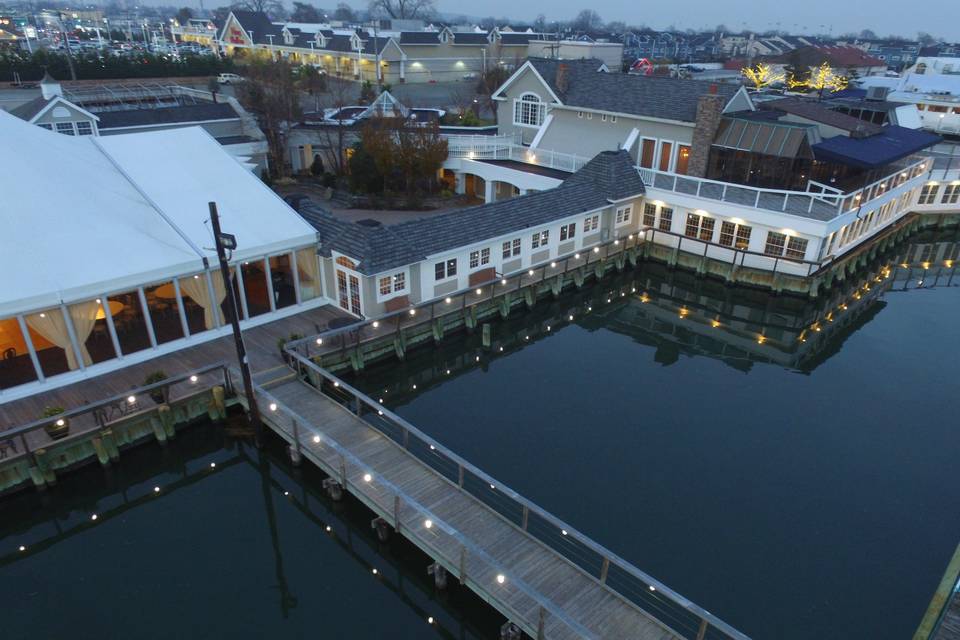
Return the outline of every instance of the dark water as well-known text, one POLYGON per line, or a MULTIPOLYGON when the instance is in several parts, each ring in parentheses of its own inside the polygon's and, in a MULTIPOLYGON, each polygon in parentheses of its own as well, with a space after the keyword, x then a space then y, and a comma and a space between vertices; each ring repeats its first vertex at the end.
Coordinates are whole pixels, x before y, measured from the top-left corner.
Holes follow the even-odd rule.
MULTIPOLYGON (((815 302, 740 290, 645 265, 638 270, 495 324, 493 350, 484 352, 477 336, 449 336, 439 348, 410 353, 405 364, 391 363, 368 371, 354 381, 468 459, 754 638, 891 640, 911 637, 960 537, 960 486, 956 475, 960 294, 946 269, 893 270, 889 279, 849 279, 815 302)), ((68 476, 46 497, 30 492, 0 500, 0 638, 353 638, 494 638, 502 618, 467 592, 436 593, 426 575, 427 558, 399 538, 380 546, 371 534, 369 512, 349 499, 338 506, 321 497, 319 472, 289 468, 276 441, 263 453, 229 440, 216 428, 202 425, 183 432, 166 449, 153 445, 126 452, 108 473, 95 466, 68 476)), ((889 263, 931 258, 931 243, 914 243, 889 263)))
POLYGON ((4 640, 74 638, 490 638, 502 619, 467 593, 452 588, 448 594, 436 594, 426 574, 428 559, 398 537, 381 546, 370 532, 370 513, 351 499, 337 505, 320 496, 321 475, 306 467, 292 471, 274 441, 262 455, 254 448, 233 443, 212 426, 198 426, 181 433, 165 450, 156 445, 128 451, 107 476, 98 466, 70 475, 45 499, 31 492, 7 499, 0 507, 0 598, 3 614, 0 635, 4 640))
MULTIPOLYGON (((960 293, 944 268, 935 288, 933 271, 895 269, 886 280, 858 279, 813 304, 757 293, 742 293, 654 267, 642 269, 579 300, 564 299, 494 327, 494 350, 485 354, 476 337, 452 340, 441 348, 412 355, 404 365, 368 371, 356 381, 398 413, 474 463, 752 637, 797 640, 816 638, 904 639, 912 636, 960 538, 960 484, 957 473, 960 432, 957 427, 960 293), (576 322, 557 322, 573 304, 579 309, 576 322)), ((909 256, 921 255, 924 246, 911 246, 909 256)))

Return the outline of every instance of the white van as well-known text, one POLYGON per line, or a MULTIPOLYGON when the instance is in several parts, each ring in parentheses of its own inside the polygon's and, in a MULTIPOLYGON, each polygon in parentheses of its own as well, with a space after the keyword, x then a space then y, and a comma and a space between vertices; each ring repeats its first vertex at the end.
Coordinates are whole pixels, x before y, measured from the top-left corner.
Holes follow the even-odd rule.
POLYGON ((227 85, 238 82, 242 82, 244 80, 242 76, 232 73, 220 73, 217 78, 217 82, 223 85, 227 85))

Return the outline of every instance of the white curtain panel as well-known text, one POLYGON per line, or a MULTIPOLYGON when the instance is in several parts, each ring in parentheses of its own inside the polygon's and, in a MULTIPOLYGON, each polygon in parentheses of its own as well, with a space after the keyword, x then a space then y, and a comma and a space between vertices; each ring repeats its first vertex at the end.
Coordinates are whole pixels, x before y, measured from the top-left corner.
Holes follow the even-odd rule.
POLYGON ((53 309, 47 311, 27 316, 26 321, 28 326, 48 341, 65 351, 69 369, 73 370, 78 368, 77 358, 71 342, 65 319, 59 309, 53 309))
POLYGON ((207 329, 214 329, 217 325, 216 319, 219 318, 220 325, 225 324, 225 318, 220 306, 225 298, 226 293, 219 270, 212 273, 213 288, 216 300, 211 300, 205 274, 199 274, 199 277, 191 276, 180 280, 180 290, 204 309, 204 324, 207 329))
POLYGON ((88 366, 92 364, 92 360, 85 344, 91 333, 95 325, 98 313, 101 307, 100 303, 96 301, 90 301, 72 305, 68 308, 71 321, 74 327, 79 349, 85 365, 88 366))

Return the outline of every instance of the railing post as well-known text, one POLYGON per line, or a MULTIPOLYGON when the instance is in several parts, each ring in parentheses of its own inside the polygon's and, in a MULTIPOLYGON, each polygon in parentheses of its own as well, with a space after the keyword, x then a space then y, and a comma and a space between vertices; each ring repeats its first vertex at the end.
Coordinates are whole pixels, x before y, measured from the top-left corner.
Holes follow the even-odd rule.
POLYGON ((609 558, 604 557, 601 569, 600 578, 600 583, 605 584, 607 577, 609 569, 609 558))
POLYGON ((697 633, 696 640, 704 640, 708 629, 708 622, 706 619, 702 619, 697 633))
POLYGON ((464 486, 464 468, 462 464, 458 464, 458 486, 462 489, 464 486))
POLYGON ((459 580, 461 585, 464 585, 466 580, 466 550, 465 546, 461 544, 460 550, 459 567, 459 580))
POLYGON ((401 524, 400 521, 400 501, 401 499, 399 494, 395 494, 394 499, 394 528, 397 533, 399 533, 401 524))
POLYGON ((529 513, 529 507, 525 505, 523 508, 522 517, 522 530, 526 532, 528 527, 529 513))
POLYGON ((294 443, 294 447, 297 455, 297 459, 300 459, 301 448, 300 443, 298 423, 296 419, 292 419, 292 426, 294 443))
POLYGON ((541 605, 539 609, 539 614, 537 636, 537 640, 545 640, 545 608, 541 605))

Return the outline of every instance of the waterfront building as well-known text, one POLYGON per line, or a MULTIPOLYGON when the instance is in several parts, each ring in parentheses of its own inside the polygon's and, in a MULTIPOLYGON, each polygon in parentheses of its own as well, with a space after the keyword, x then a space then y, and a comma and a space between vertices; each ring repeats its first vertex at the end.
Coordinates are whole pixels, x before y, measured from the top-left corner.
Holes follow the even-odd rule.
POLYGON ((447 27, 432 30, 397 31, 366 27, 348 28, 335 28, 328 24, 275 23, 263 12, 234 10, 229 15, 219 35, 219 43, 225 55, 234 56, 241 52, 245 55, 288 60, 292 63, 312 65, 332 75, 392 84, 408 82, 474 81, 481 72, 497 65, 513 69, 527 57, 529 43, 543 36, 531 33, 501 32, 497 27, 487 32, 456 32, 447 27))
POLYGON ((883 77, 864 78, 859 84, 863 89, 876 91, 881 90, 886 92, 886 99, 894 102, 917 105, 923 128, 940 134, 952 136, 960 135, 960 57, 921 57, 916 60, 916 64, 907 69, 898 77, 893 78, 883 77))
POLYGON ((231 276, 240 307, 241 324, 248 327, 325 304, 317 257, 315 230, 199 127, 111 136, 61 136, 0 112, 0 131, 5 142, 0 151, 0 171, 4 176, 4 249, 0 256, 5 273, 12 274, 0 286, 0 402, 105 373, 229 333, 231 329, 224 314, 226 293, 217 263, 209 224, 208 202, 217 201, 226 232, 236 235, 238 247, 231 255, 231 276))
MULTIPOLYGON (((807 277, 894 226, 915 209, 934 164, 928 155, 940 137, 896 124, 878 125, 836 110, 840 105, 799 98, 758 101, 742 88, 696 81, 606 73, 599 61, 561 61, 530 58, 493 96, 501 104, 497 138, 450 138, 450 158, 444 168, 456 174, 458 190, 471 189, 493 198, 502 191, 488 183, 512 185, 513 193, 552 187, 600 150, 623 149, 630 154, 646 187, 641 224, 654 232, 646 239, 737 266, 807 277)), ((956 180, 952 168, 942 179, 956 180)))

